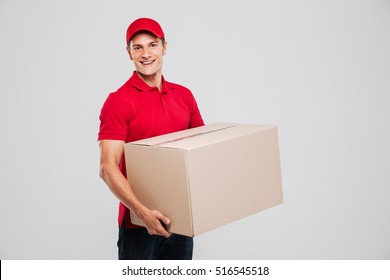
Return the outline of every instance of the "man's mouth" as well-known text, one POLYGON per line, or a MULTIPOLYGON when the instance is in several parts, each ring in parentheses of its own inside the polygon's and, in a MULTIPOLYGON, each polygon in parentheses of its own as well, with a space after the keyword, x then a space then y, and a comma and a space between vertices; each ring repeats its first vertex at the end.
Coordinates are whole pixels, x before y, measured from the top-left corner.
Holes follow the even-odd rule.
POLYGON ((150 61, 142 61, 140 62, 141 64, 146 66, 151 64, 156 60, 152 60, 150 61))

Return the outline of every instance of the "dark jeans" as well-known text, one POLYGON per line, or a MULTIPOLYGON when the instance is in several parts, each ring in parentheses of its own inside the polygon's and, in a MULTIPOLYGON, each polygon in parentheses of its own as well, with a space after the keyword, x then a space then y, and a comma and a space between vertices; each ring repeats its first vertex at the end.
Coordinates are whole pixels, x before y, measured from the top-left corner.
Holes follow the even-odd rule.
POLYGON ((193 238, 175 234, 171 234, 169 238, 166 238, 162 236, 153 235, 149 235, 146 228, 142 228, 126 229, 124 224, 119 229, 119 235, 117 244, 118 246, 118 259, 121 260, 191 260, 193 252, 193 238))

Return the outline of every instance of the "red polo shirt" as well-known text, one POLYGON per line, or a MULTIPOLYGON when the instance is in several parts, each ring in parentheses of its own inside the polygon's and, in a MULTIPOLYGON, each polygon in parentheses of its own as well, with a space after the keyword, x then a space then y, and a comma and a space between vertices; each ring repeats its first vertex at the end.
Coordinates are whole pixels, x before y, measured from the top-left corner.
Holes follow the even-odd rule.
MULTIPOLYGON (((163 77, 161 93, 158 88, 148 86, 135 72, 126 83, 115 92, 109 94, 101 110, 100 119, 100 130, 98 136, 98 140, 120 140, 129 142, 196 127, 204 125, 204 123, 195 100, 190 90, 180 85, 168 82, 163 77)), ((119 209, 118 222, 121 226, 124 216, 129 217, 129 210, 120 202, 119 209)), ((126 178, 126 169, 123 155, 119 168, 126 178)), ((130 219, 127 219, 126 228, 139 227, 130 223, 130 219)))

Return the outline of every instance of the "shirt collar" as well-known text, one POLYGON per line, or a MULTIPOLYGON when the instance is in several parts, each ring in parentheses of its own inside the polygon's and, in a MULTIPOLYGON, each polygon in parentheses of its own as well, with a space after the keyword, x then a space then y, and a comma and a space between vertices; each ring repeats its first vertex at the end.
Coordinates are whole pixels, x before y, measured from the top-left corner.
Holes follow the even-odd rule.
MULTIPOLYGON (((155 87, 151 87, 142 80, 134 70, 133 74, 130 79, 130 84, 139 90, 143 92, 154 90, 156 89, 155 87)), ((170 83, 166 82, 163 76, 162 77, 162 85, 161 92, 163 93, 167 93, 172 89, 170 85, 170 83)))

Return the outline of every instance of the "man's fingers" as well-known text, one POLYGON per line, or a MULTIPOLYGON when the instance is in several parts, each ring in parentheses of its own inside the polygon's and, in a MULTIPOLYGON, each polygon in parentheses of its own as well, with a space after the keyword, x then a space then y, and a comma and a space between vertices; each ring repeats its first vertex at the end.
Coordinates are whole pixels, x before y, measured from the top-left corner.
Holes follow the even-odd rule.
POLYGON ((169 225, 170 223, 170 219, 159 212, 157 211, 152 211, 152 213, 156 220, 153 226, 153 228, 148 228, 148 230, 149 234, 160 235, 161 235, 167 238, 171 235, 170 234, 165 228, 163 225, 169 225))
POLYGON ((170 219, 167 217, 158 212, 157 217, 163 224, 162 225, 160 222, 161 229, 160 234, 167 238, 171 235, 170 234, 163 225, 164 224, 167 225, 171 224, 170 223, 170 219))
POLYGON ((166 225, 169 225, 170 223, 170 219, 159 212, 158 211, 154 211, 156 218, 158 219, 166 225))
POLYGON ((166 238, 169 238, 170 234, 171 233, 166 230, 164 229, 166 228, 162 228, 165 230, 160 234, 166 238))

